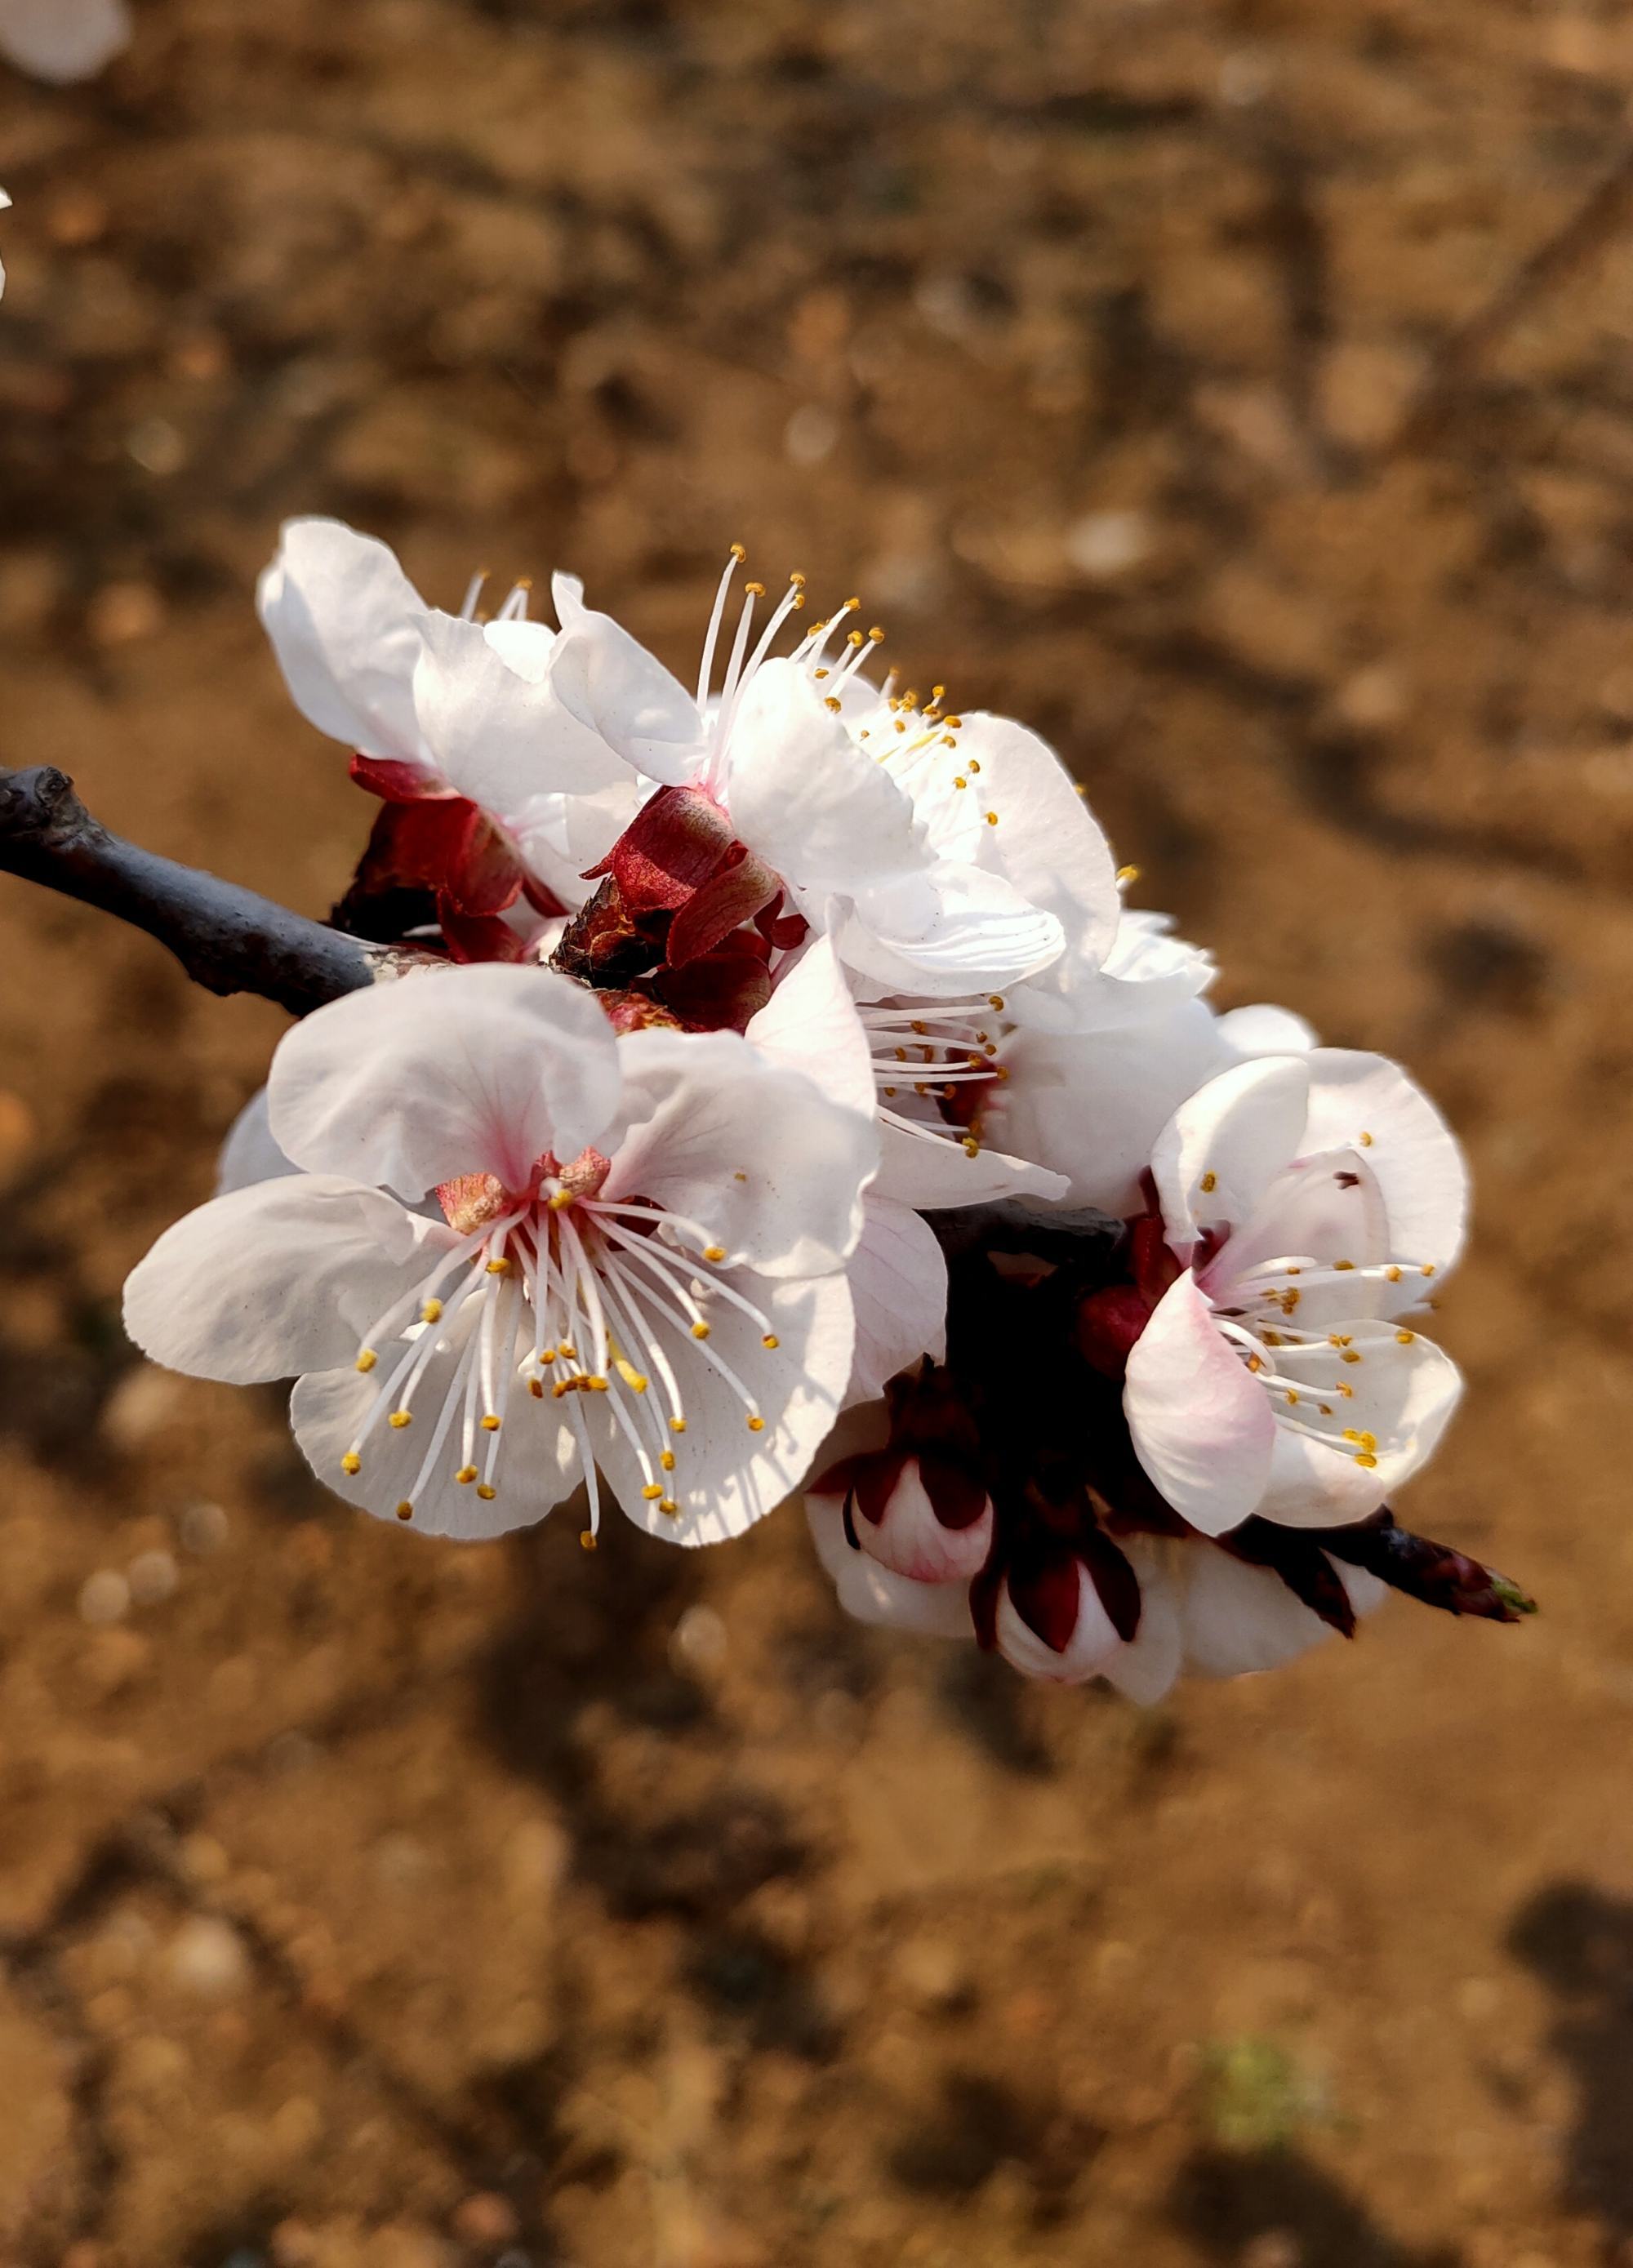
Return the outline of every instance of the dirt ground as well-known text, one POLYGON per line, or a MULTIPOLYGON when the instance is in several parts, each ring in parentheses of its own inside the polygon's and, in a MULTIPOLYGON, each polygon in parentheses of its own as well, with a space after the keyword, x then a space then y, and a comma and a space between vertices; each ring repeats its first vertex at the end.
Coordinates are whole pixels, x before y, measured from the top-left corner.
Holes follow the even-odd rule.
POLYGON ((1402 1054, 1467 1138, 1480 1189, 1475 1248, 1439 1320, 1472 1384, 1465 1415, 1402 1514, 1526 1580, 1545 1612, 1518 1630, 1460 1626, 1402 1605, 1272 1680, 1192 1689, 1152 1715, 842 1621, 791 1512, 717 1555, 669 1552, 625 1529, 592 1562, 563 1526, 479 1549, 416 1543, 326 1498, 292 1451, 277 1403, 149 1371, 120 1338, 119 1283, 158 1229, 207 1190, 218 1137, 261 1074, 280 1018, 191 991, 157 946, 67 904, 1 883, 0 2261, 129 2268, 1576 2268, 1633 2261, 1633 1538, 1627 1521, 1633 951, 1633 18, 1613 0, 842 0, 684 6, 680 0, 136 0, 137 42, 97 85, 55 94, 0 74, 8 291, 0 323, 0 760, 62 763, 111 824, 320 913, 342 888, 370 813, 283 695, 250 603, 283 514, 333 510, 394 541, 427 593, 570 564, 678 663, 690 662, 723 546, 866 598, 908 669, 1052 733, 1159 902, 1220 953, 1224 1002, 1280 997, 1336 1040, 1402 1054))

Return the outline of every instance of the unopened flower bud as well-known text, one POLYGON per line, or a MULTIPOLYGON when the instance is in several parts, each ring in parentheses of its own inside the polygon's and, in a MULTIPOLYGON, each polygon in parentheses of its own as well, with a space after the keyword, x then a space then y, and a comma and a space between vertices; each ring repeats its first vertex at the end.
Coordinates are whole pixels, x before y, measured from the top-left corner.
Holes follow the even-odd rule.
POLYGON ((1063 1683, 1079 1683, 1102 1673, 1124 1644, 1103 1602, 1090 1568, 1074 1553, 1066 1550, 1023 1576, 1014 1570, 1004 1579, 997 1595, 995 1631, 997 1649, 1016 1669, 1031 1677, 1063 1683))
POLYGON ((852 1527, 858 1545, 883 1567, 921 1583, 967 1582, 980 1572, 989 1552, 994 1521, 993 1506, 980 1483, 940 1459, 909 1456, 901 1462, 898 1476, 884 1495, 859 1487, 853 1501, 852 1527))

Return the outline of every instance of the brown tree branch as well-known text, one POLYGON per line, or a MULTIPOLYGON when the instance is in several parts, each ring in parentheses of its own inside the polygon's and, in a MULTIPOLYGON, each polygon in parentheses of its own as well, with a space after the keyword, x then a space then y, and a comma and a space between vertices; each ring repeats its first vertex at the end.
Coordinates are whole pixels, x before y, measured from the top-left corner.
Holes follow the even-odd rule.
POLYGON ((269 998, 297 1016, 422 961, 425 956, 352 939, 238 886, 139 848, 110 833, 85 810, 66 774, 49 766, 0 772, 0 870, 98 908, 147 932, 171 951, 193 982, 218 995, 246 992, 269 998))

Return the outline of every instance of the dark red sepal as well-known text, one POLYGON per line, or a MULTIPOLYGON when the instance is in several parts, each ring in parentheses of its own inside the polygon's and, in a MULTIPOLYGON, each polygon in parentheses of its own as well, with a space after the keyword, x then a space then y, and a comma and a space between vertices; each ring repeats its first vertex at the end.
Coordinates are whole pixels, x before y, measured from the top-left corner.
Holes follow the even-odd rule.
POLYGON ((746 933, 728 938, 719 948, 678 966, 663 967, 650 981, 654 994, 690 1029, 745 1031, 750 1020, 768 1003, 773 988, 762 955, 754 949, 761 941, 746 933))
POLYGON ((675 915, 669 934, 666 956, 672 967, 684 964, 710 952, 744 922, 750 921, 780 892, 777 876, 764 862, 739 843, 733 843, 714 873, 695 890, 675 915))
POLYGON ((1510 1579, 1450 1547, 1401 1529, 1386 1508, 1366 1521, 1310 1533, 1324 1550, 1378 1577, 1388 1586, 1452 1614, 1511 1624, 1537 1610, 1535 1602, 1510 1579))
POLYGON ((732 827, 718 806, 699 789, 664 787, 650 799, 602 861, 585 873, 584 880, 614 877, 626 907, 632 915, 680 909, 714 873, 732 844, 732 827))
POLYGON ((434 771, 402 761, 377 758, 354 752, 349 761, 349 775, 354 782, 386 802, 403 803, 427 800, 460 800, 456 794, 434 771))
POLYGON ((1079 1300, 1073 1321, 1074 1337, 1079 1351, 1092 1368, 1107 1378, 1120 1379, 1125 1374, 1129 1356, 1150 1320, 1151 1308, 1144 1294, 1135 1285, 1114 1285, 1094 1291, 1079 1300))
POLYGON ((519 961, 525 955, 524 938, 497 914, 472 914, 462 910, 445 892, 438 895, 437 917, 452 960, 460 964, 519 961))
POLYGON ((976 1523, 985 1513, 989 1500, 986 1486, 977 1471, 930 1450, 920 1450, 917 1459, 921 1480, 938 1525, 952 1532, 960 1532, 976 1523))

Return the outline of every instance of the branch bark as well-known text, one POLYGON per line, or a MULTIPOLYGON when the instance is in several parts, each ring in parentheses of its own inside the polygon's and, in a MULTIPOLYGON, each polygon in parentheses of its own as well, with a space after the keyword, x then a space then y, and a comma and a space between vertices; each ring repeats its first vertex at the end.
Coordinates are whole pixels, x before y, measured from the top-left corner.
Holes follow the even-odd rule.
POLYGON ((109 913, 151 935, 172 952, 191 980, 219 996, 244 992, 269 998, 297 1016, 429 957, 355 939, 238 886, 136 847, 103 828, 82 805, 68 776, 51 766, 0 772, 0 869, 109 913))

